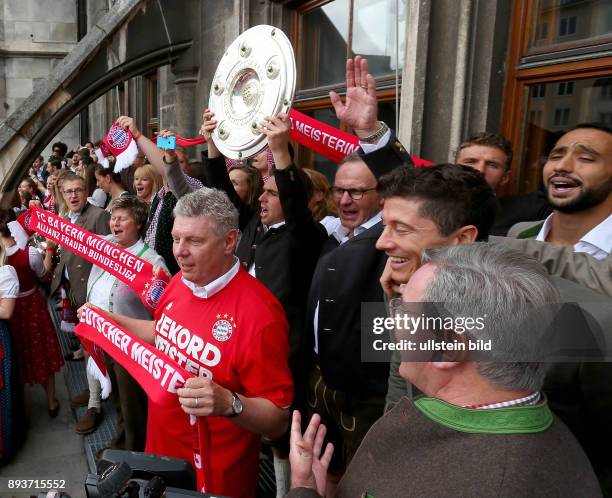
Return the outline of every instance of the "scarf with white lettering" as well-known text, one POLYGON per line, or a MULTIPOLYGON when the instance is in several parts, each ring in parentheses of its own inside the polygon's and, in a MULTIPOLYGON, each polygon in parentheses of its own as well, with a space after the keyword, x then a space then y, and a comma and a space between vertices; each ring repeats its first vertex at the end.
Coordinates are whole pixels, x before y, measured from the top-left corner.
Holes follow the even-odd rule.
MULTIPOLYGON (((310 149, 332 161, 338 163, 346 156, 356 152, 360 146, 358 137, 317 120, 291 108, 288 114, 292 128, 290 134, 290 139, 310 149)), ((206 142, 205 138, 199 138, 189 139, 177 136, 177 144, 188 147, 198 145, 206 142)), ((411 156, 415 166, 431 164, 430 162, 411 156)))
MULTIPOLYGON (((86 306, 82 313, 81 320, 75 329, 86 349, 92 354, 95 348, 102 348, 136 380, 154 404, 164 406, 176 406, 178 402, 177 389, 182 387, 187 379, 194 376, 153 346, 146 343, 108 318, 101 310, 86 306)), ((212 482, 209 459, 210 455, 210 433, 206 417, 197 417, 189 415, 189 420, 193 433, 193 462, 197 477, 198 489, 202 492, 212 488, 212 482)))
POLYGON ((154 269, 151 263, 140 258, 104 239, 56 215, 38 208, 32 207, 21 215, 18 219, 26 231, 38 233, 96 265, 114 276, 137 292, 144 305, 152 313, 168 282, 169 278, 163 271, 154 276, 154 269))

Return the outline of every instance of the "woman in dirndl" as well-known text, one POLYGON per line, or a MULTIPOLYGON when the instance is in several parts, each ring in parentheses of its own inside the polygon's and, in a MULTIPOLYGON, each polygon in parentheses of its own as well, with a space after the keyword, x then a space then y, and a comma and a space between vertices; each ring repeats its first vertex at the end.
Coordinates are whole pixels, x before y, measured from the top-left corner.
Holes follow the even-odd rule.
POLYGON ((21 384, 41 384, 46 391, 49 417, 55 418, 59 410, 59 403, 55 396, 55 373, 59 372, 64 363, 57 335, 45 301, 38 288, 38 280, 52 271, 54 248, 47 248, 44 259, 35 248, 26 246, 23 240, 20 226, 11 211, 2 209, 0 213, 0 242, 6 255, 6 264, 13 266, 18 276, 20 290, 10 322, 11 332, 21 384), (20 240, 19 245, 15 240, 20 240))
POLYGON ((21 396, 21 389, 17 377, 17 369, 8 322, 14 311, 17 296, 19 292, 19 281, 14 268, 4 264, 5 254, 0 247, 0 465, 5 464, 15 452, 23 435, 23 416, 21 396))

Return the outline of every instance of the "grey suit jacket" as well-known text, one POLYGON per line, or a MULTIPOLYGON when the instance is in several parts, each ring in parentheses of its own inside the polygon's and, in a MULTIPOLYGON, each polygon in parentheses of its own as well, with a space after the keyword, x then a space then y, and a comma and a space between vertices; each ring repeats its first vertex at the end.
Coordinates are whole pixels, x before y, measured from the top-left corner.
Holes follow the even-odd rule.
POLYGON ((490 242, 501 243, 518 250, 532 257, 545 266, 550 274, 568 279, 597 292, 612 297, 612 254, 602 260, 595 259, 587 253, 575 252, 572 247, 562 246, 556 246, 543 242, 534 240, 539 230, 544 221, 536 222, 522 222, 515 225, 508 231, 508 238, 500 237, 490 237, 490 242))
POLYGON ((536 232, 528 238, 535 238, 540 230, 535 231, 537 227, 540 227, 544 223, 544 219, 539 221, 535 221, 519 222, 514 225, 508 230, 507 237, 516 238, 522 233, 528 230, 532 230, 536 232))
MULTIPOLYGON (((63 247, 61 253, 60 260, 54 272, 51 284, 51 296, 57 291, 62 282, 64 274, 64 271, 67 267, 70 283, 70 297, 72 305, 78 307, 82 306, 86 300, 87 281, 93 264, 63 247)), ((110 219, 110 213, 88 203, 76 221, 76 225, 98 235, 105 235, 110 233, 109 221, 110 219)))
POLYGON ((563 246, 555 246, 545 242, 537 241, 533 239, 517 239, 506 237, 496 237, 490 236, 489 241, 495 243, 500 243, 529 255, 545 266, 549 274, 570 280, 601 294, 612 298, 612 254, 601 261, 586 253, 574 252, 573 247, 563 246))

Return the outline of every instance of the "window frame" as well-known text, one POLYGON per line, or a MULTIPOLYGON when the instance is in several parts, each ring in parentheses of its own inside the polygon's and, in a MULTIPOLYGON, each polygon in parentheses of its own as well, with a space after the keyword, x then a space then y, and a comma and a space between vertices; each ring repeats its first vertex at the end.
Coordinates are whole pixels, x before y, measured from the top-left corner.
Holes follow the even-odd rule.
MULTIPOLYGON (((332 108, 329 92, 333 90, 344 100, 346 93, 345 80, 336 84, 326 85, 303 90, 297 90, 294 98, 292 107, 301 112, 307 113, 318 110, 332 108)), ((400 70, 396 81, 396 75, 392 73, 375 77, 377 102, 380 104, 392 102, 398 102, 398 113, 402 82, 402 71, 400 70)), ((301 17, 305 14, 332 2, 334 0, 308 0, 293 9, 291 24, 291 35, 290 39, 296 54, 299 54, 300 32, 301 17)), ((349 0, 347 50, 349 58, 355 56, 352 50, 353 16, 354 0, 349 0)), ((339 128, 349 133, 354 132, 345 122, 340 121, 339 128)), ((300 145, 296 149, 296 159, 299 163, 303 159, 304 155, 301 151, 300 145)), ((387 123, 393 128, 396 123, 387 123)), ((296 57, 296 63, 301 63, 296 57)))
MULTIPOLYGON (((529 30, 533 11, 535 4, 535 0, 517 0, 514 5, 510 23, 510 36, 508 50, 505 89, 502 110, 502 118, 501 133, 512 141, 514 150, 514 157, 511 169, 511 180, 499 190, 500 195, 509 195, 519 192, 520 170, 520 162, 523 157, 525 143, 521 125, 527 118, 526 107, 529 97, 529 85, 552 83, 570 79, 574 80, 603 77, 612 77, 612 56, 604 56, 606 45, 598 42, 585 45, 584 41, 579 45, 587 50, 573 55, 573 60, 565 61, 560 60, 557 47, 538 52, 541 54, 545 52, 549 57, 537 64, 531 64, 530 56, 534 53, 529 47, 529 30), (599 52, 603 55, 594 57, 591 54, 599 52)), ((606 38, 612 41, 612 35, 606 38)))
POLYGON ((145 75, 144 78, 146 90, 146 106, 145 110, 146 114, 146 132, 147 136, 152 137, 158 132, 160 123, 159 114, 160 112, 158 103, 159 97, 159 83, 157 69, 155 71, 145 75), (152 93, 153 81, 155 81, 157 88, 157 98, 155 102, 153 102, 153 97, 152 93), (154 114, 156 114, 157 118, 153 118, 154 114))

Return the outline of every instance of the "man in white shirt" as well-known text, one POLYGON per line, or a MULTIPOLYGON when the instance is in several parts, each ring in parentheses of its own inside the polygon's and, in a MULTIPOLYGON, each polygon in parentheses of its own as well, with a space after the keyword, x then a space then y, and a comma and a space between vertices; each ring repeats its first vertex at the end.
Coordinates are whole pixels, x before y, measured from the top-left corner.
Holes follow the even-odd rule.
POLYGON ((555 210, 543 223, 531 224, 516 224, 508 234, 520 238, 533 238, 558 246, 573 246, 575 252, 585 252, 597 259, 602 260, 609 257, 612 249, 612 130, 597 124, 581 124, 560 138, 551 152, 544 167, 543 176, 549 201, 555 210))

